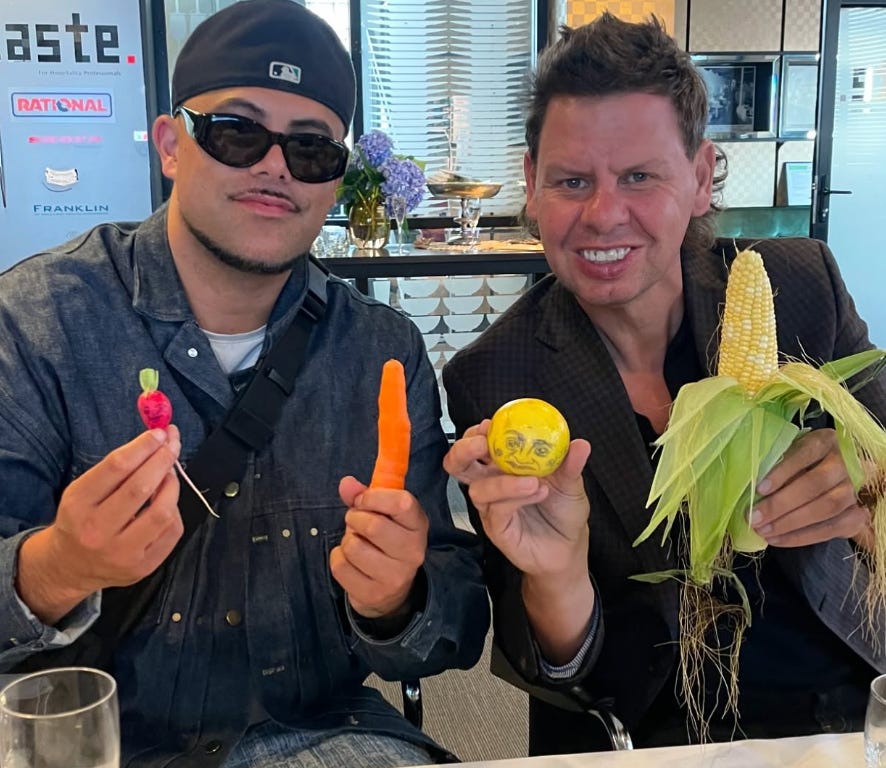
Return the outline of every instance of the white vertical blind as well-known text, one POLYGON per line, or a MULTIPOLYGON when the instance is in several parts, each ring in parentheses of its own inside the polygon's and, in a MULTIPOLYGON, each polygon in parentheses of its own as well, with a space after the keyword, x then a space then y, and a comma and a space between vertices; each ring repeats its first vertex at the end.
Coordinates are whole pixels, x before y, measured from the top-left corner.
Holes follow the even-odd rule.
MULTIPOLYGON (((425 160, 427 173, 446 168, 474 178, 504 183, 501 193, 483 203, 483 214, 508 215, 517 214, 525 197, 521 188, 524 139, 522 104, 528 72, 535 64, 535 0, 410 0, 361 0, 361 30, 363 50, 363 102, 365 131, 376 127, 392 135, 397 152, 425 160)), ((446 201, 428 200, 414 213, 418 215, 445 215, 452 210, 446 201)))

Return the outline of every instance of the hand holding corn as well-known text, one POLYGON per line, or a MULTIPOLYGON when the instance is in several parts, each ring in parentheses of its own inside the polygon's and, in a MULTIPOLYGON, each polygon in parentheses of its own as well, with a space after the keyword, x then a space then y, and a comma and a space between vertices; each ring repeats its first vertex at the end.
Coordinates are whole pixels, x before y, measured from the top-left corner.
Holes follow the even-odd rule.
POLYGON ((804 546, 838 538, 865 539, 872 523, 870 509, 860 504, 840 450, 836 432, 832 429, 817 429, 798 437, 779 462, 757 486, 758 499, 751 514, 751 526, 769 545, 787 547, 804 546))

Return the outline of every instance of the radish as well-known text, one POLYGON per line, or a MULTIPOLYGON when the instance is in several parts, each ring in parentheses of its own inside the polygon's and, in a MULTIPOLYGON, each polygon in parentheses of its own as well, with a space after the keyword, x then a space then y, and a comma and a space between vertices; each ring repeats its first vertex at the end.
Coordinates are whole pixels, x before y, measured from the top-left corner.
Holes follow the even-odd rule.
POLYGON ((157 388, 159 383, 159 372, 155 369, 142 369, 139 373, 139 382, 142 388, 142 393, 138 396, 137 407, 143 422, 148 429, 165 429, 170 423, 172 419, 172 406, 167 396, 157 388))
MULTIPOLYGON (((142 391, 137 400, 137 407, 143 422, 148 429, 166 429, 172 420, 172 406, 168 397, 158 389, 159 379, 159 372, 155 369, 141 369, 139 373, 139 381, 142 391)), ((181 476, 202 502, 211 515, 219 517, 209 504, 203 494, 188 476, 177 458, 174 463, 181 476)))

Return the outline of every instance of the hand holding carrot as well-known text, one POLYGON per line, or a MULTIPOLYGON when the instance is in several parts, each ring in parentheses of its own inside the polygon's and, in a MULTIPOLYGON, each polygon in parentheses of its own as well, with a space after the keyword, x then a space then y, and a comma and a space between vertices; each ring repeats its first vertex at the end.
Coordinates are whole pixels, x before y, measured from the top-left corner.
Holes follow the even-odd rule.
POLYGON ((363 617, 376 618, 394 614, 406 604, 418 568, 423 564, 427 545, 428 519, 415 498, 404 490, 410 450, 410 423, 408 418, 404 370, 399 361, 390 360, 384 365, 379 395, 378 454, 370 485, 366 486, 351 476, 343 478, 339 487, 340 496, 348 509, 345 516, 346 530, 341 542, 330 554, 330 566, 333 576, 346 591, 352 608, 363 617))
POLYGON ((415 498, 409 492, 367 487, 349 475, 341 480, 339 490, 342 500, 348 507, 345 517, 346 530, 340 544, 330 554, 330 567, 333 576, 347 593, 351 607, 360 615, 371 618, 393 615, 406 604, 417 571, 424 561, 427 545, 428 519, 415 498))

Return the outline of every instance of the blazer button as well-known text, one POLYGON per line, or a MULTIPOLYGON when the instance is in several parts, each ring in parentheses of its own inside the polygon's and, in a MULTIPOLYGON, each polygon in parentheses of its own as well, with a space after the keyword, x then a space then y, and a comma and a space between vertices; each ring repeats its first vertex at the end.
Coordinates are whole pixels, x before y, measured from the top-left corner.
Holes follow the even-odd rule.
POLYGON ((224 495, 229 498, 234 498, 238 496, 240 488, 239 483, 232 481, 227 484, 224 489, 224 495))
POLYGON ((232 627, 238 626, 242 621, 242 616, 240 612, 233 609, 226 612, 225 616, 225 620, 228 625, 232 627))
POLYGON ((204 752, 209 755, 216 753, 222 748, 221 742, 217 740, 211 740, 204 744, 204 752))

